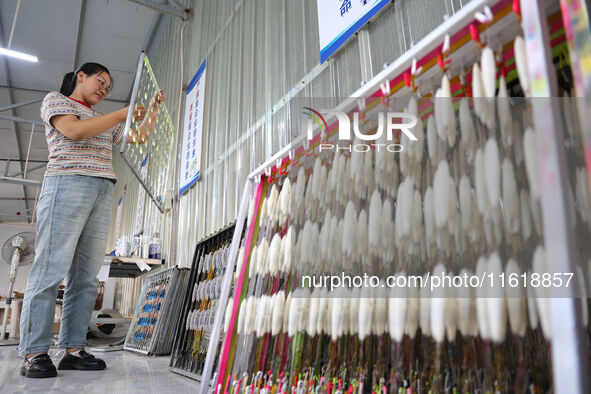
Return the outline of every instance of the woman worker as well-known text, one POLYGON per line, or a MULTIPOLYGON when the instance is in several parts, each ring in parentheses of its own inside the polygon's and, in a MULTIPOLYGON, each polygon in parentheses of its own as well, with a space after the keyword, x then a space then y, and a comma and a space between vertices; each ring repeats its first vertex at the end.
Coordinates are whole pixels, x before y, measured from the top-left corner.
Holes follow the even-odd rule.
MULTIPOLYGON (((101 102, 111 91, 112 81, 108 68, 96 63, 85 63, 76 70, 65 75, 59 92, 49 92, 41 105, 41 117, 45 125, 49 154, 49 160, 37 207, 35 260, 28 276, 20 324, 20 336, 19 355, 25 357, 20 374, 29 377, 52 377, 58 374, 47 352, 52 338, 55 306, 59 283, 66 277, 66 282, 58 347, 66 349, 57 369, 98 370, 107 368, 104 362, 85 351, 86 335, 97 295, 97 274, 103 261, 111 216, 113 191, 116 180, 112 163, 112 146, 122 143, 128 107, 104 115, 91 108, 101 102)), ((143 141, 150 135, 161 103, 167 96, 161 91, 154 94, 147 110, 142 106, 134 107, 134 117, 142 122, 137 131, 130 130, 130 134, 143 141)))

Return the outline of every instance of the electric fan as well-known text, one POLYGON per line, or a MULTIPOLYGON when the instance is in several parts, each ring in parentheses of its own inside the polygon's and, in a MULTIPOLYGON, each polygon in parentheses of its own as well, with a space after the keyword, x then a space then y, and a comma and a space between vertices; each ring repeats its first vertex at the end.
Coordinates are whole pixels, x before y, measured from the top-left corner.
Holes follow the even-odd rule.
POLYGON ((8 297, 6 300, 6 308, 3 317, 2 324, 0 330, 0 342, 3 341, 5 336, 9 310, 12 302, 12 298, 13 288, 17 273, 18 267, 33 262, 34 258, 35 242, 35 233, 31 232, 22 232, 14 235, 6 241, 2 249, 2 257, 5 262, 10 264, 9 285, 8 297))

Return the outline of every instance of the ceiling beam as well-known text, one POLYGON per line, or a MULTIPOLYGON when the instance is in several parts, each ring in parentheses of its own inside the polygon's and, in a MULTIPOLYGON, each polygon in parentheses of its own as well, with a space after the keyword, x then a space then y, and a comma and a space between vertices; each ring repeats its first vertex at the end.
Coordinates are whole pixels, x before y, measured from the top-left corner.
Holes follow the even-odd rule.
POLYGON ((172 6, 167 4, 160 3, 153 0, 127 0, 131 2, 138 4, 155 11, 161 13, 181 18, 183 20, 188 20, 191 15, 189 9, 181 10, 175 5, 172 6))
MULTIPOLYGON (((46 90, 33 89, 29 88, 18 87, 14 86, 0 85, 0 89, 11 89, 15 91, 36 92, 46 94, 50 92, 46 90)), ((113 99, 105 98, 102 102, 124 103, 128 103, 129 101, 113 99)))
MULTIPOLYGON (((6 176, 0 176, 0 183, 7 183, 18 184, 23 185, 24 190, 24 186, 40 186, 41 182, 40 181, 25 179, 8 177, 6 176)), ((27 196, 26 195, 23 199, 26 205, 27 196)))
POLYGON ((75 47, 73 63, 73 70, 76 70, 79 65, 79 60, 80 46, 82 34, 83 23, 85 15, 86 4, 86 0, 81 0, 80 9, 80 13, 77 26, 77 37, 75 47))
POLYGON ((40 102, 44 99, 42 98, 39 98, 35 99, 21 102, 6 106, 0 107, 0 112, 25 106, 35 103, 40 102))
MULTIPOLYGON (((36 120, 32 120, 20 117, 13 116, 9 115, 0 114, 0 119, 8 120, 14 122, 33 124, 43 127, 45 127, 44 123, 40 121, 36 120)), ((37 132, 45 132, 44 128, 43 130, 37 130, 37 132)), ((9 98, 13 96, 10 94, 9 98)), ((14 113, 13 109, 11 112, 14 113)), ((8 101, 13 101, 12 99, 8 101)))
MULTIPOLYGON (((30 173, 36 170, 47 167, 47 165, 46 163, 42 163, 27 169, 27 173, 30 173)), ((15 177, 20 176, 24 174, 24 169, 23 171, 19 171, 19 172, 8 175, 10 177, 15 177)))
MULTIPOLYGON (((8 99, 9 105, 13 105, 15 102, 13 92, 10 85, 12 85, 8 66, 6 56, 0 56, 0 62, 4 71, 5 79, 6 83, 8 86, 8 99)), ((19 159, 22 158, 22 154, 20 144, 20 134, 19 127, 16 121, 11 122, 13 130, 16 141, 16 149, 19 159)), ((22 191, 24 199, 24 211, 28 210, 27 195, 25 187, 22 183, 22 191)), ((0 46, 4 47, 5 46, 3 34, 3 29, 2 24, 0 19, 0 46)), ((14 118, 15 114, 14 109, 9 109, 10 113, 14 118)), ((23 170, 22 162, 19 161, 19 170, 23 170)))
MULTIPOLYGON (((23 162, 27 160, 20 158, 19 158, 0 158, 0 161, 11 162, 23 162)), ((48 160, 39 160, 29 159, 28 162, 31 163, 48 163, 48 160)))

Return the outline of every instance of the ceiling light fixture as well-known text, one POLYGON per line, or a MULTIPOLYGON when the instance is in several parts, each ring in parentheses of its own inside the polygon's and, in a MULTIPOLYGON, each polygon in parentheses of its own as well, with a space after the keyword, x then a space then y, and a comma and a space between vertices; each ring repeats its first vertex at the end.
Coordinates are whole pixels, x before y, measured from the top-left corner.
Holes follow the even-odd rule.
POLYGON ((0 47, 0 55, 4 55, 12 57, 31 62, 37 63, 39 59, 35 56, 26 54, 21 52, 15 51, 0 47))

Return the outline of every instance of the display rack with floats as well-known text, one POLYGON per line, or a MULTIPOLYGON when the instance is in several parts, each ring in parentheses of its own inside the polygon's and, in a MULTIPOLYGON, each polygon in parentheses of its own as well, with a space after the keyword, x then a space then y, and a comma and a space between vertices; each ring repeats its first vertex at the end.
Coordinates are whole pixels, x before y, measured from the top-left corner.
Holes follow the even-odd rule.
MULTIPOLYGON (((211 336, 211 331, 218 308, 226 309, 227 297, 223 301, 220 297, 225 273, 228 268, 230 245, 235 229, 235 223, 224 228, 200 241, 197 245, 195 251, 189 279, 189 287, 184 299, 182 310, 182 317, 177 328, 175 344, 171 357, 170 366, 171 371, 202 381, 203 369, 211 336)), ((218 353, 222 338, 219 334, 214 342, 217 346, 216 353, 218 353)), ((234 272, 232 267, 229 272, 234 272)))
POLYGON ((189 274, 189 270, 174 267, 146 276, 140 297, 124 345, 123 349, 147 355, 167 355, 171 352, 176 328, 181 315, 180 306, 180 301, 187 290, 189 274))
MULTIPOLYGON (((336 108, 352 117, 358 111, 360 119, 376 119, 379 110, 406 111, 420 120, 411 130, 421 137, 413 144, 405 133, 399 133, 394 142, 409 148, 398 155, 385 155, 375 148, 363 153, 354 150, 320 151, 320 144, 336 145, 339 130, 336 117, 327 117, 327 127, 308 142, 303 134, 248 176, 237 224, 247 222, 247 235, 242 250, 235 234, 230 260, 237 258, 236 287, 226 315, 217 311, 213 329, 226 331, 220 355, 209 346, 204 371, 218 363, 214 393, 293 392, 429 392, 474 391, 525 392, 587 392, 588 313, 586 279, 590 257, 589 176, 574 103, 567 98, 573 93, 568 39, 558 1, 472 1, 465 6, 336 108), (426 277, 448 274, 475 276, 488 272, 498 278, 524 278, 525 286, 490 286, 486 291, 445 289, 428 295, 416 287, 382 290, 342 288, 330 296, 326 289, 306 287, 299 281, 303 275, 321 276, 341 273, 376 275, 383 281, 387 275, 426 277), (530 281, 539 273, 555 273, 572 274, 573 285, 556 294, 530 281)), ((365 134, 374 132, 377 122, 362 125, 365 134)), ((201 394, 209 390, 208 373, 202 381, 201 394)))

